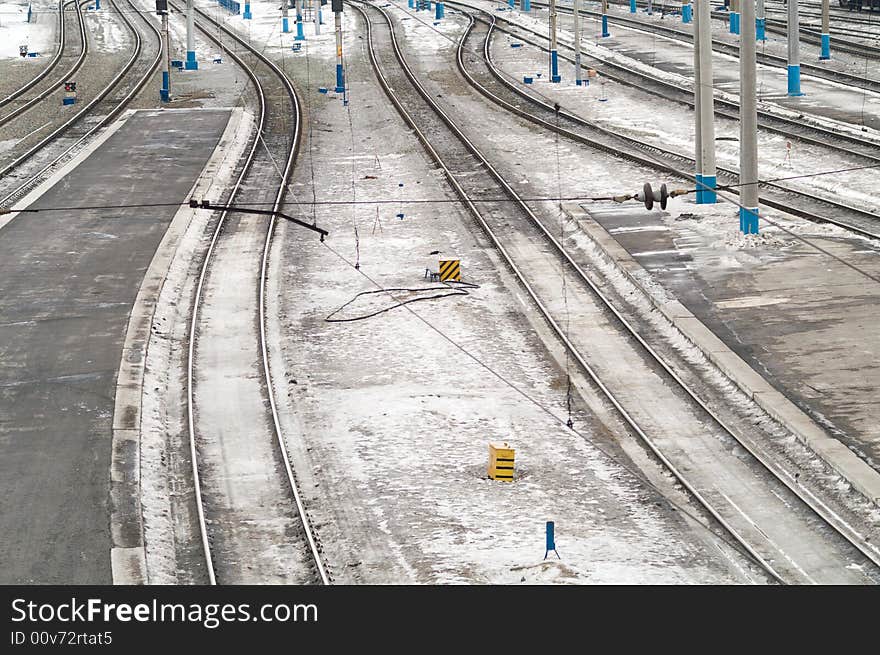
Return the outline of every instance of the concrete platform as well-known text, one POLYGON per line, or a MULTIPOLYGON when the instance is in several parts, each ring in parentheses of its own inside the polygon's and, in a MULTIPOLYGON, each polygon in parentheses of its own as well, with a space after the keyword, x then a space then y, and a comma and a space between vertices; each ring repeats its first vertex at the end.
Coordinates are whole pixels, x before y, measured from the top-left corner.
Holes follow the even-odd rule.
MULTIPOLYGON (((18 214, 0 230, 0 535, 0 583, 107 584, 111 582, 109 515, 111 439, 116 381, 129 315, 148 265, 178 206, 18 214)), ((74 207, 184 201, 218 142, 230 115, 228 110, 158 111, 139 111, 93 153, 34 202, 31 208, 74 207)))
MULTIPOLYGON (((877 421, 880 369, 880 284, 781 230, 762 224, 762 236, 746 238, 738 232, 733 205, 699 206, 679 201, 670 213, 650 212, 632 205, 599 208, 582 206, 578 216, 585 231, 630 275, 644 267, 672 298, 654 303, 669 319, 744 391, 875 503, 880 503, 880 428, 877 421)), ((793 221, 786 226, 843 260, 876 277, 880 274, 880 246, 833 228, 793 221)))

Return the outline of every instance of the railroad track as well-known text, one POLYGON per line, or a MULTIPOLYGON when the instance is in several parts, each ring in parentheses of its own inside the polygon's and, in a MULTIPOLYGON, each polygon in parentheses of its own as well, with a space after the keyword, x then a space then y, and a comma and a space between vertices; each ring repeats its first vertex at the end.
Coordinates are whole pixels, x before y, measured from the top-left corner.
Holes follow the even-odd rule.
MULTIPOLYGON (((828 561, 841 562, 837 575, 851 582, 880 580, 880 551, 808 491, 798 488, 792 474, 779 468, 753 440, 745 439, 715 414, 650 345, 562 245, 541 219, 523 200, 422 84, 409 66, 398 44, 391 16, 382 8, 368 4, 353 5, 366 22, 368 51, 379 82, 393 104, 441 170, 461 200, 578 365, 616 408, 619 414, 673 474, 772 579, 781 582, 822 582, 828 561), (630 388, 636 384, 630 376, 613 372, 623 367, 626 354, 616 348, 609 361, 585 335, 601 320, 600 313, 625 330, 624 338, 662 370, 672 385, 684 392, 701 420, 747 450, 750 465, 731 453, 728 447, 710 457, 724 465, 725 475, 715 479, 663 434, 651 434, 639 424, 641 420, 651 423, 650 411, 633 399, 630 388), (780 512, 765 518, 764 531, 726 494, 735 488, 719 480, 730 475, 740 481, 739 473, 745 465, 758 481, 747 489, 780 512), (558 283, 559 269, 542 263, 536 252, 545 250, 570 276, 569 292, 582 299, 577 321, 584 332, 567 333, 559 327, 563 322, 557 288, 550 290, 549 285, 558 283), (814 543, 799 563, 792 560, 774 540, 787 540, 787 533, 797 522, 797 529, 812 532, 812 522, 821 516, 835 533, 814 543), (841 563, 857 561, 870 573, 855 573, 841 563), (587 303, 595 304, 597 314, 589 317, 587 303), (587 362, 584 352, 591 352, 592 364, 587 362), (781 531, 776 523, 786 523, 786 529, 781 531)), ((708 448, 714 441, 703 428, 690 436, 708 448)), ((461 61, 465 38, 458 44, 457 57, 461 61)))
MULTIPOLYGON (((696 182, 690 171, 694 169, 695 159, 676 152, 648 144, 636 139, 600 126, 564 110, 557 116, 552 103, 529 92, 495 66, 491 59, 490 43, 496 24, 495 16, 491 16, 487 19, 477 18, 478 22, 488 26, 480 58, 471 57, 471 64, 483 64, 479 81, 462 65, 461 72, 478 91, 500 106, 547 129, 555 131, 574 141, 590 146, 689 181, 696 182)), ((765 190, 773 190, 777 195, 762 194, 761 204, 813 221, 834 224, 866 237, 880 239, 880 232, 875 213, 846 205, 831 199, 818 199, 813 194, 799 191, 783 184, 766 182, 759 185, 765 190), (793 199, 798 206, 791 205, 793 199)), ((723 185, 738 185, 739 172, 719 165, 716 170, 723 185)), ((729 189, 730 193, 738 194, 737 189, 729 189)), ((476 30, 470 29, 467 36, 474 34, 476 30)))
MULTIPOLYGON (((632 18, 627 14, 614 13, 607 16, 610 23, 623 26, 627 29, 665 36, 688 43, 693 43, 692 31, 632 18)), ((801 72, 817 78, 842 83, 857 88, 871 91, 880 92, 880 79, 870 78, 807 63, 801 61, 801 72)), ((786 69, 788 58, 760 51, 756 55, 759 64, 786 69)), ((713 38, 712 45, 713 51, 738 58, 738 45, 713 38)), ((600 17, 602 13, 581 8, 580 12, 582 16, 596 18, 600 17)), ((569 15, 573 14, 573 9, 567 6, 557 5, 557 13, 569 15)), ((544 8, 547 4, 535 2, 532 6, 544 8)))
POLYGON ((0 99, 0 108, 8 104, 34 87, 50 73, 58 64, 63 56, 67 43, 65 12, 65 8, 69 6, 73 6, 77 15, 78 22, 81 28, 83 24, 81 10, 82 3, 78 3, 73 0, 59 0, 58 4, 59 16, 59 47, 53 58, 49 62, 45 68, 29 81, 4 98, 0 99))
MULTIPOLYGON (((213 439, 205 422, 222 414, 226 401, 213 397, 213 406, 203 402, 211 393, 200 394, 201 387, 209 387, 209 381, 199 374, 199 362, 212 359, 211 337, 220 322, 228 321, 235 332, 234 319, 225 316, 223 288, 240 301, 241 295, 257 297, 258 351, 262 381, 246 389, 257 393, 255 399, 261 410, 268 403, 269 413, 267 420, 271 438, 266 444, 280 460, 283 476, 274 476, 274 492, 286 491, 293 503, 302 533, 299 537, 313 572, 307 577, 298 578, 296 582, 329 584, 331 580, 297 486, 281 428, 275 398, 266 337, 266 284, 275 217, 262 225, 245 214, 223 211, 218 218, 199 275, 190 326, 187 365, 187 397, 188 427, 200 534, 209 583, 236 581, 239 565, 259 564, 257 552, 282 547, 286 544, 265 543, 260 521, 290 522, 293 518, 283 498, 268 493, 260 498, 270 506, 261 508, 270 514, 241 516, 253 507, 236 506, 237 513, 229 510, 228 499, 206 490, 205 481, 215 469, 203 463, 217 461, 228 444, 213 439), (223 277, 224 251, 238 253, 241 246, 259 254, 259 266, 249 280, 240 280, 236 288, 225 287, 214 278, 223 277), (253 548, 253 552, 235 552, 235 548, 253 548)), ((247 51, 237 53, 227 48, 226 53, 245 71, 255 89, 258 108, 256 135, 227 202, 266 203, 276 212, 282 205, 300 145, 302 111, 296 91, 285 73, 246 40, 198 9, 196 25, 209 40, 221 44, 213 32, 218 28, 247 51), (207 22, 215 29, 206 29, 207 22)), ((245 497, 254 494, 254 477, 271 477, 271 471, 250 475, 230 475, 220 484, 233 490, 229 494, 245 497)), ((262 443, 246 441, 238 445, 247 450, 243 459, 261 459, 254 453, 262 443)), ((254 316, 243 316, 243 331, 232 335, 234 339, 245 339, 254 316)), ((227 462, 231 467, 248 462, 227 462)), ((224 436, 230 443, 237 435, 224 436)), ((290 533, 279 536, 291 540, 290 533)), ((260 491, 269 489, 268 482, 260 491)))
MULTIPOLYGON (((89 52, 89 43, 82 11, 82 7, 91 0, 86 0, 82 2, 69 3, 75 8, 78 29, 79 53, 71 66, 57 79, 53 81, 33 97, 23 102, 12 110, 0 117, 0 126, 4 125, 37 105, 62 86, 65 80, 69 80, 76 71, 81 67, 89 52)), ((55 61, 45 73, 49 72, 57 63, 60 59, 64 49, 67 45, 65 35, 62 31, 62 43, 55 61)), ((40 80, 36 79, 30 82, 8 98, 19 97, 26 90, 31 88, 40 80)), ((74 43, 69 45, 76 47, 74 43)))
MULTIPOLYGON (((874 59, 880 58, 880 48, 857 42, 848 41, 839 37, 839 33, 832 32, 834 39, 834 46, 836 50, 874 59)), ((821 32, 817 29, 812 29, 801 24, 800 31, 801 40, 818 46, 821 41, 821 32)), ((787 21, 781 21, 769 17, 769 12, 767 12, 766 31, 786 36, 787 32, 787 21)), ((729 13, 725 11, 712 11, 712 18, 723 21, 729 21, 729 13)), ((629 0, 609 0, 609 4, 624 7, 629 7, 629 0)), ((642 7, 648 6, 646 0, 637 0, 637 6, 642 7)), ((654 2, 655 14, 660 8, 660 3, 654 2)), ((674 8, 680 9, 680 4, 674 8)))
POLYGON ((146 17, 140 14, 130 0, 125 0, 126 11, 120 11, 118 0, 108 0, 133 35, 134 43, 131 56, 123 67, 97 95, 75 114, 0 170, 0 182, 12 183, 15 189, 0 191, 0 206, 11 206, 72 159, 83 148, 91 137, 118 117, 141 90, 159 66, 161 54, 161 38, 158 28, 146 17), (155 56, 142 56, 145 49, 144 39, 129 16, 136 14, 155 38, 155 56), (64 148, 60 154, 48 153, 49 145, 64 148), (133 80, 131 85, 121 84, 127 77, 133 80))
MULTIPOLYGON (((839 202, 831 198, 810 198, 804 194, 778 184, 773 184, 778 191, 797 194, 802 202, 809 202, 808 209, 770 200, 767 205, 790 212, 807 219, 837 224, 864 236, 876 237, 878 233, 876 212, 871 209, 856 207, 839 202), (845 211, 848 219, 840 221, 828 213, 839 211, 845 211)), ((880 152, 877 145, 846 137, 841 139, 842 135, 769 115, 762 116, 759 111, 759 124, 762 129, 836 151, 872 166, 880 166, 880 152)), ((631 70, 609 61, 599 60, 599 64, 592 66, 609 79, 688 106, 693 107, 693 95, 663 80, 648 77, 636 70, 631 70)), ((547 52, 546 37, 478 7, 455 0, 446 2, 448 6, 475 13, 483 23, 495 19, 496 30, 515 36, 519 40, 547 52)), ((715 114, 738 122, 738 104, 715 98, 715 114)), ((573 47, 559 40, 559 47, 574 51, 573 47)), ((560 52, 559 58, 573 63, 574 59, 560 52)), ((680 162, 694 161, 682 155, 675 155, 680 162)), ((582 55, 583 63, 591 59, 588 55, 582 55)), ((731 176, 737 174, 729 169, 725 172, 731 176)), ((684 174, 685 179, 694 179, 690 174, 684 174)), ((669 171, 681 174, 680 170, 674 169, 669 171)), ((665 152, 658 148, 652 148, 657 152, 665 152)))

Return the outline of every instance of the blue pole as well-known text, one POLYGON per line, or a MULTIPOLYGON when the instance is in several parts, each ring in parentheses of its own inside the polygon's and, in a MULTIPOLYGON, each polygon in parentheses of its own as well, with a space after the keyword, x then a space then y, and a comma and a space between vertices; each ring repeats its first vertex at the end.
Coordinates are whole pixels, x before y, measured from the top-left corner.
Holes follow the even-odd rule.
POLYGON ((740 34, 739 25, 739 12, 730 12, 729 19, 729 32, 732 34, 740 34))
POLYGON ((250 2, 246 2, 243 15, 243 19, 252 19, 252 15, 250 6, 250 2))
POLYGON ((435 5, 435 19, 438 20, 443 19, 445 14, 444 5, 442 2, 437 2, 435 5))
POLYGON ((529 12, 530 10, 530 0, 522 0, 521 5, 521 10, 524 12, 529 12))
POLYGON ((508 0, 508 6, 512 9, 516 8, 515 7, 515 0, 508 0))
POLYGON ((695 176, 696 200, 696 204, 703 204, 703 194, 702 179, 702 175, 696 172, 695 176))
POLYGON ((796 65, 792 65, 788 66, 788 96, 799 96, 803 95, 800 84, 800 64, 796 65))
POLYGON ((821 53, 819 59, 822 60, 828 60, 831 58, 830 51, 830 34, 821 34, 821 53))
POLYGON ((558 73, 558 56, 556 50, 552 50, 550 54, 551 56, 551 82, 556 83, 560 82, 561 77, 558 73))
POLYGON ((700 180, 702 183, 701 187, 703 189, 702 198, 697 200, 697 204, 715 204, 717 201, 717 194, 715 190, 717 186, 717 176, 711 176, 703 175, 700 180))
POLYGON ((196 57, 196 52, 188 50, 186 54, 185 70, 198 70, 198 63, 196 57))
POLYGON ((96 0, 95 7, 96 10, 100 10, 101 6, 100 5, 100 0, 96 0))
POLYGON ((414 0, 408 0, 408 8, 413 9, 414 7, 414 0))
POLYGON ((289 33, 289 21, 288 17, 283 17, 282 20, 282 27, 283 33, 289 33))
POLYGON ((740 209, 740 232, 747 234, 758 234, 758 228, 759 208, 744 208, 744 207, 740 209))
POLYGON ((636 0, 630 0, 630 13, 634 14, 637 13, 637 7, 636 0))
POLYGON ((691 8, 689 4, 683 4, 681 10, 682 22, 686 24, 691 22, 690 12, 691 8))
POLYGON ((756 39, 759 41, 766 41, 766 18, 757 18, 756 21, 756 39))
POLYGON ((169 102, 169 96, 170 76, 169 71, 162 71, 162 87, 160 90, 160 97, 161 101, 165 102, 169 102))
POLYGON ((602 37, 610 37, 610 34, 608 30, 608 19, 606 15, 602 15, 602 37))
POLYGON ((302 0, 297 0, 296 9, 296 34, 294 40, 299 41, 305 40, 304 32, 302 4, 303 4, 302 0))

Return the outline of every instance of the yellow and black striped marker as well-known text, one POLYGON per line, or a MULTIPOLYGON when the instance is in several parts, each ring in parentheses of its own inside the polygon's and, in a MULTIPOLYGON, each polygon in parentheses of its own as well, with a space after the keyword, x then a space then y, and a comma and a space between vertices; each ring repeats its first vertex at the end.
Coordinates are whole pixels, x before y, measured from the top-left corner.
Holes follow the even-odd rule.
POLYGON ((515 450, 506 442, 489 442, 489 456, 488 475, 492 480, 513 481, 514 476, 515 456, 515 450))
POLYGON ((460 265, 460 260, 439 260, 439 271, 440 281, 446 281, 451 280, 459 282, 461 281, 460 265))

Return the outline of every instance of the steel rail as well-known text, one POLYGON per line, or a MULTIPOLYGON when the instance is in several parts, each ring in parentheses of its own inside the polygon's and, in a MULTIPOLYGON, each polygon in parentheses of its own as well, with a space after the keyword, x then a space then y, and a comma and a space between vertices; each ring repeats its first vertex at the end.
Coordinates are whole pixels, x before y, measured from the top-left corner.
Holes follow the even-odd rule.
MULTIPOLYGON (((265 378, 276 440, 285 467, 285 471, 319 577, 324 585, 330 584, 330 579, 317 544, 316 538, 299 491, 283 436, 273 389, 265 328, 266 279, 271 240, 277 222, 273 216, 268 227, 260 265, 259 308, 260 343, 263 370, 265 378)), ((230 212, 224 210, 219 217, 203 262, 197 284, 189 333, 187 372, 187 405, 189 437, 195 492, 203 550, 208 568, 210 584, 216 585, 217 581, 204 512, 195 435, 194 398, 194 370, 196 334, 203 289, 209 265, 226 218, 230 212)), ((302 128, 302 110, 295 88, 285 73, 272 61, 248 42, 198 8, 196 25, 208 39, 222 47, 220 40, 201 24, 202 20, 208 21, 244 47, 280 80, 292 102, 296 123, 291 144, 286 155, 285 166, 273 205, 273 211, 277 211, 282 204, 298 153, 302 128)), ((229 197, 229 203, 237 195, 251 170, 256 153, 262 142, 262 134, 266 121, 268 106, 262 84, 255 70, 232 50, 225 50, 247 74, 258 93, 259 118, 254 138, 246 160, 229 197)))
MULTIPOLYGON (((0 200, 0 205, 9 205, 10 201, 24 196, 28 190, 40 182, 49 170, 56 167, 74 150, 84 145, 87 139, 114 120, 140 91, 153 75, 161 60, 161 46, 155 57, 146 70, 126 96, 116 104, 106 115, 70 146, 36 173, 32 175, 16 189, 0 200)), ((124 12, 117 11, 136 38, 135 51, 125 66, 98 95, 81 110, 49 135, 0 171, 0 180, 63 134, 76 123, 90 113, 115 87, 129 72, 134 66, 140 56, 142 49, 142 38, 124 12)), ((158 29, 148 19, 141 17, 153 32, 157 40, 161 43, 161 36, 158 29)), ((133 13, 139 13, 130 0, 126 0, 127 4, 132 7, 133 13)), ((116 7, 116 0, 109 1, 116 7)))
MULTIPOLYGON (((644 157, 632 151, 621 150, 590 138, 584 134, 560 127, 513 105, 496 95, 473 78, 466 70, 462 70, 463 75, 481 93, 504 108, 526 119, 574 140, 653 168, 695 182, 694 175, 657 159, 644 157)), ((633 149, 647 151, 668 159, 675 159, 690 166, 694 165, 694 159, 682 154, 644 143, 626 135, 598 125, 560 108, 559 115, 567 120, 621 142, 633 149)), ((765 196, 761 201, 763 205, 816 222, 836 225, 862 236, 880 240, 880 231, 872 231, 846 221, 799 207, 795 207, 784 201, 765 196)), ((490 16, 491 21, 481 17, 474 19, 490 26, 484 50, 484 56, 489 70, 496 79, 508 89, 517 95, 549 112, 554 112, 553 106, 527 92, 505 76, 494 64, 488 51, 488 41, 496 25, 496 17, 490 16)), ((760 186, 771 188, 830 206, 833 211, 847 212, 872 222, 877 222, 876 213, 841 203, 833 199, 816 196, 775 182, 762 182, 760 186)), ((733 184, 737 184, 739 172, 719 165, 716 170, 725 175, 733 184)), ((737 189, 729 189, 731 193, 738 194, 737 189)))
MULTIPOLYGON (((639 436, 655 455, 691 494, 773 579, 785 585, 785 581, 775 570, 718 512, 659 449, 581 355, 576 346, 570 341, 508 252, 472 200, 397 97, 384 76, 375 54, 372 39, 372 28, 369 19, 360 7, 355 6, 362 14, 367 24, 367 42, 370 58, 382 87, 403 118, 413 130, 431 157, 443 171, 456 193, 462 200, 495 247, 550 326, 572 356, 612 404, 623 419, 639 436)), ((393 48, 405 74, 422 97, 466 148, 476 157, 535 226, 544 233, 547 239, 563 256, 568 264, 601 300, 604 296, 548 231, 540 221, 481 153, 423 88, 407 65, 399 49, 390 17, 378 7, 369 5, 384 16, 392 36, 393 48)), ((617 310, 609 305, 611 311, 627 324, 617 310)))
MULTIPOLYGON (((615 315, 638 340, 656 362, 662 366, 675 380, 678 385, 714 419, 716 423, 739 443, 768 471, 833 529, 839 533, 876 565, 880 568, 880 550, 837 514, 820 499, 802 485, 794 483, 789 475, 784 475, 766 452, 760 449, 752 442, 740 436, 720 419, 708 406, 672 369, 658 353, 649 347, 615 311, 615 315)), ((469 82, 500 105, 509 108, 517 114, 547 128, 562 132, 567 136, 584 142, 588 140, 575 133, 565 130, 555 130, 555 126, 536 117, 531 116, 506 102, 481 85, 466 69, 460 52, 475 23, 471 22, 461 40, 459 50, 458 65, 459 69, 469 82)), ((494 76, 509 88, 528 100, 553 111, 553 107, 527 94, 521 92, 503 78, 492 63, 490 52, 490 40, 495 21, 489 27, 483 45, 483 56, 494 76)), ((614 311, 609 302, 603 298, 603 302, 614 311)), ((614 152, 614 148, 602 147, 609 152, 614 152)), ((579 118, 566 114, 580 122, 579 118)), ((589 123, 583 121, 586 126, 593 127, 589 123)))
MULTIPOLYGON (((81 42, 81 52, 77 59, 69 69, 59 78, 53 82, 44 90, 0 118, 0 126, 4 125, 34 106, 61 87, 65 80, 69 79, 82 65, 89 51, 85 23, 82 12, 82 7, 92 0, 84 0, 80 2, 69 2, 76 8, 81 42)), ((6 100, 14 99, 36 84, 42 77, 35 79, 5 100, 0 102, 0 106, 6 105, 6 100)), ((64 44, 62 40, 62 45, 56 60, 60 60, 64 44)), ((44 71, 43 77, 52 69, 44 71)))

